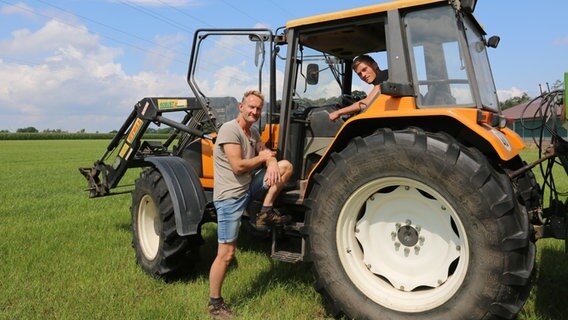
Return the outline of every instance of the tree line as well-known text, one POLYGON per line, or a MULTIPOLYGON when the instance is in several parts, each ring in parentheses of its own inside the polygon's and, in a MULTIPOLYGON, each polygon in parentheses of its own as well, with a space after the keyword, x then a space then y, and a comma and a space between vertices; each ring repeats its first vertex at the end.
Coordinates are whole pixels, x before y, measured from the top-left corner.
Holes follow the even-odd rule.
MULTIPOLYGON (((45 129, 40 132, 36 127, 30 126, 31 127, 19 128, 14 133, 45 133, 50 134, 48 133, 61 134, 74 134, 67 131, 60 129, 45 129)), ((168 134, 174 129, 169 127, 167 128, 161 128, 157 129, 153 128, 148 128, 146 132, 153 134, 168 134)), ((87 133, 85 129, 82 129, 74 133, 79 134, 85 134, 87 133)), ((0 130, 0 133, 12 133, 8 130, 0 130)), ((118 130, 113 130, 107 133, 110 134, 116 134, 118 130)), ((96 131, 95 134, 99 134, 99 131, 96 131)), ((105 132, 101 134, 106 134, 105 132)))

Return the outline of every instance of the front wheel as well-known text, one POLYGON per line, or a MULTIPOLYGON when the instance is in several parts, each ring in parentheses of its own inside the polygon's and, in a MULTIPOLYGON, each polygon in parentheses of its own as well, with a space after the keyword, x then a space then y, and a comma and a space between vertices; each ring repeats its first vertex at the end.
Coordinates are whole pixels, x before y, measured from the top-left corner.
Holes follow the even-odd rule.
POLYGON ((358 137, 342 152, 334 154, 322 172, 315 177, 315 184, 308 201, 309 209, 306 223, 308 227, 308 245, 317 279, 316 287, 333 300, 336 310, 358 319, 466 319, 513 318, 521 309, 528 296, 535 257, 534 243, 530 242, 527 213, 516 199, 508 177, 494 170, 480 153, 463 147, 447 136, 426 133, 416 130, 406 130, 401 132, 383 131, 363 139, 358 137))
POLYGON ((170 278, 183 274, 199 258, 199 247, 203 242, 201 235, 179 236, 176 230, 174 211, 170 195, 164 180, 160 172, 154 168, 142 172, 140 178, 136 180, 135 188, 132 194, 132 208, 131 206, 133 246, 136 252, 137 262, 145 272, 155 277, 170 278))

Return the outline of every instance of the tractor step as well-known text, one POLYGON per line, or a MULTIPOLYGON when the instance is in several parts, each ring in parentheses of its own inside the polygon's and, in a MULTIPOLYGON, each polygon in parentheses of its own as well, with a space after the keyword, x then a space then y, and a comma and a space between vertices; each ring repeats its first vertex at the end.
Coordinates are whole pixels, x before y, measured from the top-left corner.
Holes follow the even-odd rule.
POLYGON ((305 240, 300 235, 299 231, 305 225, 302 223, 296 223, 296 224, 284 226, 284 228, 272 228, 272 236, 271 257, 275 260, 291 263, 297 263, 304 260, 305 248, 305 240), (288 236, 283 237, 286 243, 282 246, 278 244, 279 235, 284 233, 288 236), (292 235, 296 237, 289 237, 292 235), (287 247, 285 249, 280 247, 287 247))
POLYGON ((275 260, 282 261, 282 262, 295 263, 301 262, 303 259, 303 257, 302 253, 298 253, 286 251, 279 251, 271 253, 271 257, 275 260))
POLYGON ((296 223, 283 226, 283 230, 286 232, 295 232, 299 234, 299 233, 304 226, 304 223, 300 223, 298 222, 296 223))

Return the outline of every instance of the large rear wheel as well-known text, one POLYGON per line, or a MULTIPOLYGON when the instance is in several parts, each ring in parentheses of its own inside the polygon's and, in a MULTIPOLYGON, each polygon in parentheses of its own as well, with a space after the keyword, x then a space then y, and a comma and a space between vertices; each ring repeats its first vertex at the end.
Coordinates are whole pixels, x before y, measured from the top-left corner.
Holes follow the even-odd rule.
POLYGON ((342 152, 334 154, 322 172, 315 177, 315 184, 308 202, 308 246, 317 280, 316 287, 331 299, 336 311, 358 319, 468 319, 513 318, 521 309, 528 296, 535 257, 534 244, 529 241, 529 226, 526 212, 516 199, 509 179, 492 168, 481 153, 463 147, 445 135, 424 133, 418 130, 406 130, 401 132, 383 131, 363 139, 358 137, 342 152))
POLYGON ((131 206, 133 245, 135 249, 137 262, 145 272, 155 277, 169 278, 181 275, 199 258, 199 247, 203 242, 201 235, 179 236, 176 230, 174 211, 170 195, 164 180, 160 172, 154 168, 142 172, 139 179, 137 179, 132 196, 132 208, 131 206))

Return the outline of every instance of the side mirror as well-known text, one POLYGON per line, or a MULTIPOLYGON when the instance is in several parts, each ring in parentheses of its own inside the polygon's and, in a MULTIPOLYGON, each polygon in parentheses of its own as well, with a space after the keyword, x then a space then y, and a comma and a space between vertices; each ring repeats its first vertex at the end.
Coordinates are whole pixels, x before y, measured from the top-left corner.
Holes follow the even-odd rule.
POLYGON ((497 48, 498 45, 500 41, 500 37, 498 36, 491 36, 487 41, 487 46, 493 48, 497 48))
POLYGON ((477 0, 461 0, 461 9, 468 13, 473 13, 475 9, 477 0))
POLYGON ((264 44, 265 46, 265 41, 268 41, 268 37, 267 35, 259 34, 252 34, 250 35, 249 36, 249 40, 255 42, 256 42, 255 54, 255 58, 254 63, 256 67, 258 67, 260 62, 261 66, 264 62, 265 52, 264 44))
POLYGON ((314 85, 318 83, 319 79, 319 65, 317 64, 308 64, 307 69, 306 82, 311 85, 314 85))

